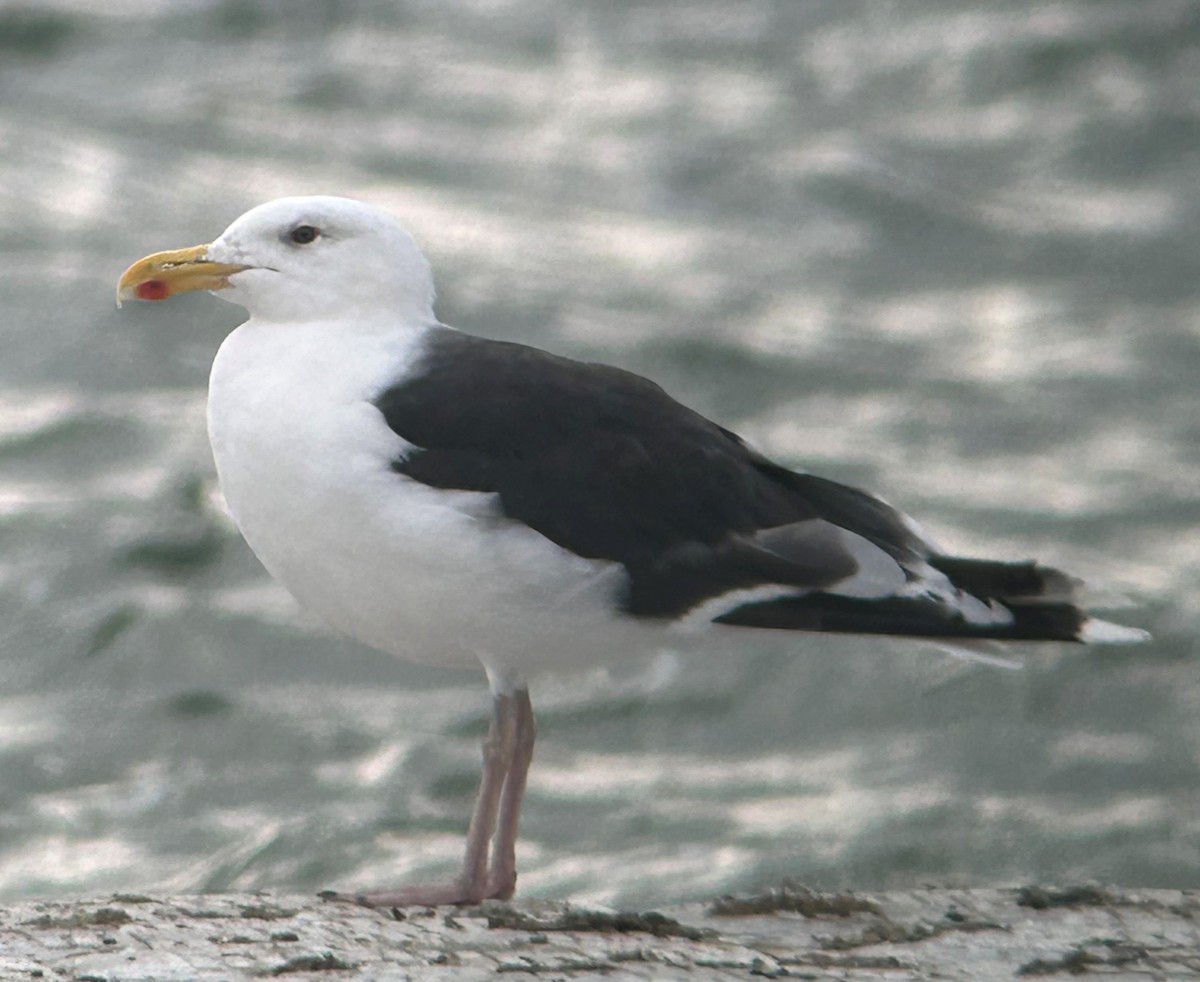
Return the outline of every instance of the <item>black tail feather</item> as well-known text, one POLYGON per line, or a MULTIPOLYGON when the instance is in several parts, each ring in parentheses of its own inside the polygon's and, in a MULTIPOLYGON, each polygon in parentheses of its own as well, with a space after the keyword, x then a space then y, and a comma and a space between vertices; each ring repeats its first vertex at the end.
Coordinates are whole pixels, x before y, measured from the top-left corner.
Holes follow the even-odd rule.
POLYGON ((983 600, 1033 600, 1067 602, 1073 600, 1080 581, 1054 568, 1040 565, 1034 561, 1008 562, 938 555, 928 559, 930 564, 944 574, 958 588, 983 600))
POLYGON ((928 598, 902 598, 868 599, 814 593, 743 605, 715 619, 717 623, 749 627, 837 633, 877 634, 933 638, 964 638, 1018 641, 1077 641, 1087 615, 1069 603, 1005 603, 1012 616, 1011 622, 978 624, 967 620, 958 612, 928 598))

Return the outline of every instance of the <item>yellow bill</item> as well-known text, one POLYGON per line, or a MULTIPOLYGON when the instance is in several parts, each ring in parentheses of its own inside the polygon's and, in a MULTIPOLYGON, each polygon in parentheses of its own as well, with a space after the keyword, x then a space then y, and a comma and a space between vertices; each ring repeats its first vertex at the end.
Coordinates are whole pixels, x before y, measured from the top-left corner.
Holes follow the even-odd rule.
POLYGON ((207 259, 207 244, 189 248, 159 252, 145 257, 132 264, 120 277, 117 289, 117 307, 125 300, 164 300, 176 294, 200 290, 216 290, 230 287, 229 276, 252 267, 244 265, 214 262, 207 259))

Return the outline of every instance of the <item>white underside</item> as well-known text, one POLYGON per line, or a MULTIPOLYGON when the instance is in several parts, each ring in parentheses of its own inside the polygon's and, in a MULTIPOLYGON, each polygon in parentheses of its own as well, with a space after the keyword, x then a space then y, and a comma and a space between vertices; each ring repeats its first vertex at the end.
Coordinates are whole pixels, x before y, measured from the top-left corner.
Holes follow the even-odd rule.
POLYGON ((574 556, 525 526, 502 519, 493 494, 434 490, 393 472, 388 464, 411 448, 389 429, 373 401, 420 352, 422 329, 398 335, 393 327, 376 332, 341 322, 280 323, 249 321, 225 339, 212 368, 208 413, 209 429, 223 494, 236 523, 261 562, 304 606, 337 629, 365 643, 413 661, 447 665, 484 664, 496 684, 547 668, 574 666, 645 650, 665 638, 662 628, 620 616, 614 605, 622 574, 614 564, 574 556))

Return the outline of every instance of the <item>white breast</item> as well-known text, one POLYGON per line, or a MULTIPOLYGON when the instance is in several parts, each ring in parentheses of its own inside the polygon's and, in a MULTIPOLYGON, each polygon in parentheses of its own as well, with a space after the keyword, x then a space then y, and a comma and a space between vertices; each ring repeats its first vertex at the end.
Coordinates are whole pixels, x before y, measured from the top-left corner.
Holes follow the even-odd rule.
MULTIPOLYGON (((531 530, 501 518, 493 494, 434 490, 395 473, 389 463, 412 448, 390 430, 372 400, 418 359, 424 331, 371 333, 334 322, 283 324, 250 321, 229 336, 217 354, 210 381, 208 425, 221 486, 233 518, 262 563, 306 607, 337 628, 369 644, 413 660, 455 665, 480 659, 498 671, 523 672, 580 653, 589 626, 612 628, 619 569, 569 554, 531 530)), ((604 638, 605 650, 618 638, 604 638)))

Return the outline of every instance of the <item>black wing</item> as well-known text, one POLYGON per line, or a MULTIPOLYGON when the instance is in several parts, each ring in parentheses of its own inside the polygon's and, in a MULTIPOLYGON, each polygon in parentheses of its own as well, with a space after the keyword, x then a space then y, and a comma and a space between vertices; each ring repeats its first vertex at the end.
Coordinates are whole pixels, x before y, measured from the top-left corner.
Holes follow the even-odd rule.
MULTIPOLYGON (((796 594, 775 602, 745 604, 720 616, 725 623, 821 630, 861 630, 885 633, 964 634, 963 616, 941 599, 902 597, 899 612, 881 610, 879 600, 822 593, 862 572, 862 550, 853 549, 842 529, 875 545, 893 562, 899 583, 917 577, 913 569, 929 560, 931 550, 897 511, 863 491, 776 465, 746 446, 740 438, 682 405, 647 379, 612 367, 575 361, 522 345, 493 341, 438 327, 416 371, 375 399, 390 428, 418 449, 393 462, 395 471, 432 487, 496 492, 504 513, 578 555, 619 562, 630 576, 625 609, 642 616, 676 616, 729 591, 770 584, 796 588, 796 594)), ((1023 576, 1023 591, 1046 572, 1034 565, 945 560, 968 565, 976 584, 1023 576)))

